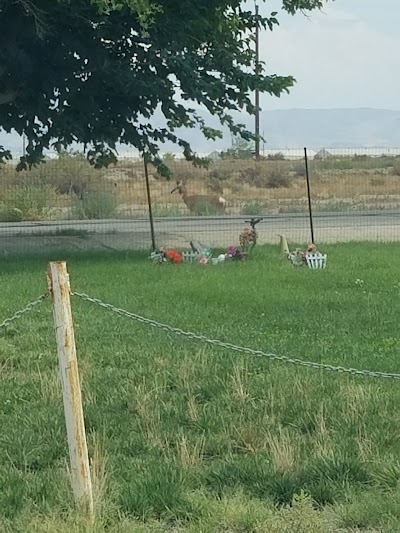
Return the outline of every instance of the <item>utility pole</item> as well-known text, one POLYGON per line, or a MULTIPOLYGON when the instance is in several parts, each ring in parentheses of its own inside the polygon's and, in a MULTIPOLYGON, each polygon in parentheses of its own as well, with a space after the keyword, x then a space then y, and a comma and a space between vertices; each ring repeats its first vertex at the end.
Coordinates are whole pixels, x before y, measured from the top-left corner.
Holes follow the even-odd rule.
MULTIPOLYGON (((255 144, 255 158, 258 162, 260 159, 260 105, 259 90, 260 89, 256 88, 255 93, 255 133, 256 137, 255 144)), ((257 18, 255 29, 255 50, 256 58, 255 73, 258 75, 260 71, 259 56, 259 23, 257 18)), ((258 18, 259 11, 259 7, 256 3, 255 8, 255 14, 258 18)))

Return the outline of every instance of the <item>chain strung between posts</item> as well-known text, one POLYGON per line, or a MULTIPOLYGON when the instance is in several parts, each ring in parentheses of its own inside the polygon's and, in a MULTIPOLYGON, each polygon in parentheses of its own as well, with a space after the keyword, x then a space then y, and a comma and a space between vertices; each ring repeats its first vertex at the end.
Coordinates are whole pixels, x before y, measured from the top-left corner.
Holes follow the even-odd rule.
POLYGON ((102 301, 96 298, 93 298, 84 293, 73 292, 72 294, 83 300, 93 303, 110 311, 120 316, 124 316, 140 323, 146 324, 156 328, 182 336, 193 339, 230 350, 260 357, 265 357, 274 360, 280 361, 284 363, 340 373, 362 376, 400 380, 400 374, 348 368, 298 359, 276 354, 239 346, 226 342, 209 338, 203 335, 199 335, 192 332, 183 330, 154 320, 149 319, 102 301))
POLYGON ((22 309, 16 312, 14 315, 0 323, 0 330, 4 329, 5 328, 13 322, 17 320, 23 316, 25 314, 29 312, 35 307, 45 300, 49 294, 50 293, 45 293, 32 302, 28 304, 22 309))

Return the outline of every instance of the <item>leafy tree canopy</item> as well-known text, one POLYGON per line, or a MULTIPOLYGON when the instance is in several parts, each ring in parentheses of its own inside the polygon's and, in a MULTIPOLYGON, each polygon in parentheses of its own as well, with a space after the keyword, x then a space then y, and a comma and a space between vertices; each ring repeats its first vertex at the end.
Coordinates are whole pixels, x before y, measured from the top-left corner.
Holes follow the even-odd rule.
MULTIPOLYGON (((277 96, 291 87, 295 79, 266 73, 264 67, 256 75, 253 30, 256 24, 272 30, 278 22, 276 12, 267 17, 258 16, 244 7, 241 0, 82 0, 0 0, 0 127, 9 132, 13 129, 27 137, 27 154, 20 162, 19 169, 41 161, 43 149, 67 147, 73 142, 84 143, 89 160, 98 167, 116 162, 116 142, 132 145, 157 161, 157 148, 160 142, 170 140, 180 145, 187 159, 196 162, 196 158, 187 142, 175 133, 179 127, 200 127, 205 136, 212 139, 221 136, 221 132, 210 128, 191 106, 195 103, 205 107, 235 134, 247 140, 254 138, 242 125, 236 125, 229 114, 233 111, 255 112, 251 97, 255 89, 277 96), (166 128, 155 128, 150 118, 159 107, 166 120, 166 128)), ((282 8, 291 14, 321 8, 325 0, 282 0, 282 8)), ((10 158, 10 154, 0 146, 0 159, 10 158)))

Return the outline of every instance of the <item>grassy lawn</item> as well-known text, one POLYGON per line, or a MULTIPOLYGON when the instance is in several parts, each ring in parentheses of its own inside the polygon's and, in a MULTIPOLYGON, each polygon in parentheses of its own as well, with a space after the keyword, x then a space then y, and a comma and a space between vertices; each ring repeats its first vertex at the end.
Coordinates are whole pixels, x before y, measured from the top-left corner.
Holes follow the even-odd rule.
MULTIPOLYGON (((94 532, 253 532, 400 531, 400 381, 334 374, 289 365, 201 344, 118 316, 74 297, 73 305, 86 423, 96 497, 97 520, 94 532)), ((326 247, 330 267, 325 271, 296 270, 271 247, 259 247, 250 262, 203 267, 196 265, 152 265, 143 255, 71 255, 68 262, 73 290, 84 292, 144 316, 220 340, 301 359, 372 370, 400 372, 400 282, 399 278, 400 246, 356 243, 326 247)), ((75 515, 67 471, 67 448, 50 301, 45 303, 0 333, 0 532, 84 532, 90 529, 75 515)), ((46 257, 1 260, 0 267, 0 321, 46 290, 46 257)))

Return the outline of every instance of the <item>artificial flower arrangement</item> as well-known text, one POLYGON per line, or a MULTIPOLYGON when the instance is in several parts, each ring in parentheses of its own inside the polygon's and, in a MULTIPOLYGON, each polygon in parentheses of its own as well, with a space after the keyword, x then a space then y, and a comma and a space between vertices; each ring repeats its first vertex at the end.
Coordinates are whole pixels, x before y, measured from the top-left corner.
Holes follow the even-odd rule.
MULTIPOLYGON (((200 264, 206 265, 210 262, 215 264, 227 261, 240 261, 247 258, 247 254, 235 246, 229 246, 225 254, 221 254, 216 258, 212 258, 212 252, 210 247, 198 247, 195 253, 198 253, 198 259, 195 260, 200 264)), ((165 250, 162 248, 151 253, 150 258, 154 263, 160 264, 166 262, 170 262, 175 264, 179 264, 183 263, 185 259, 184 254, 174 249, 165 250)))
POLYGON ((226 259, 237 260, 243 260, 247 258, 247 254, 238 248, 238 247, 232 245, 228 247, 228 250, 226 255, 226 259))
POLYGON ((213 263, 219 263, 232 260, 234 261, 243 260, 247 258, 247 254, 235 246, 231 245, 230 247, 229 245, 227 252, 224 254, 220 254, 217 259, 213 259, 213 263))
POLYGON ((150 258, 153 262, 157 263, 170 262, 177 264, 183 263, 183 255, 179 251, 171 249, 172 250, 166 250, 162 249, 155 251, 151 253, 150 258))
POLYGON ((314 254, 319 253, 316 248, 315 244, 311 243, 309 243, 307 247, 306 251, 304 251, 298 248, 293 252, 288 253, 288 260, 289 258, 292 262, 294 266, 299 267, 304 265, 307 264, 307 256, 311 254, 314 254))

